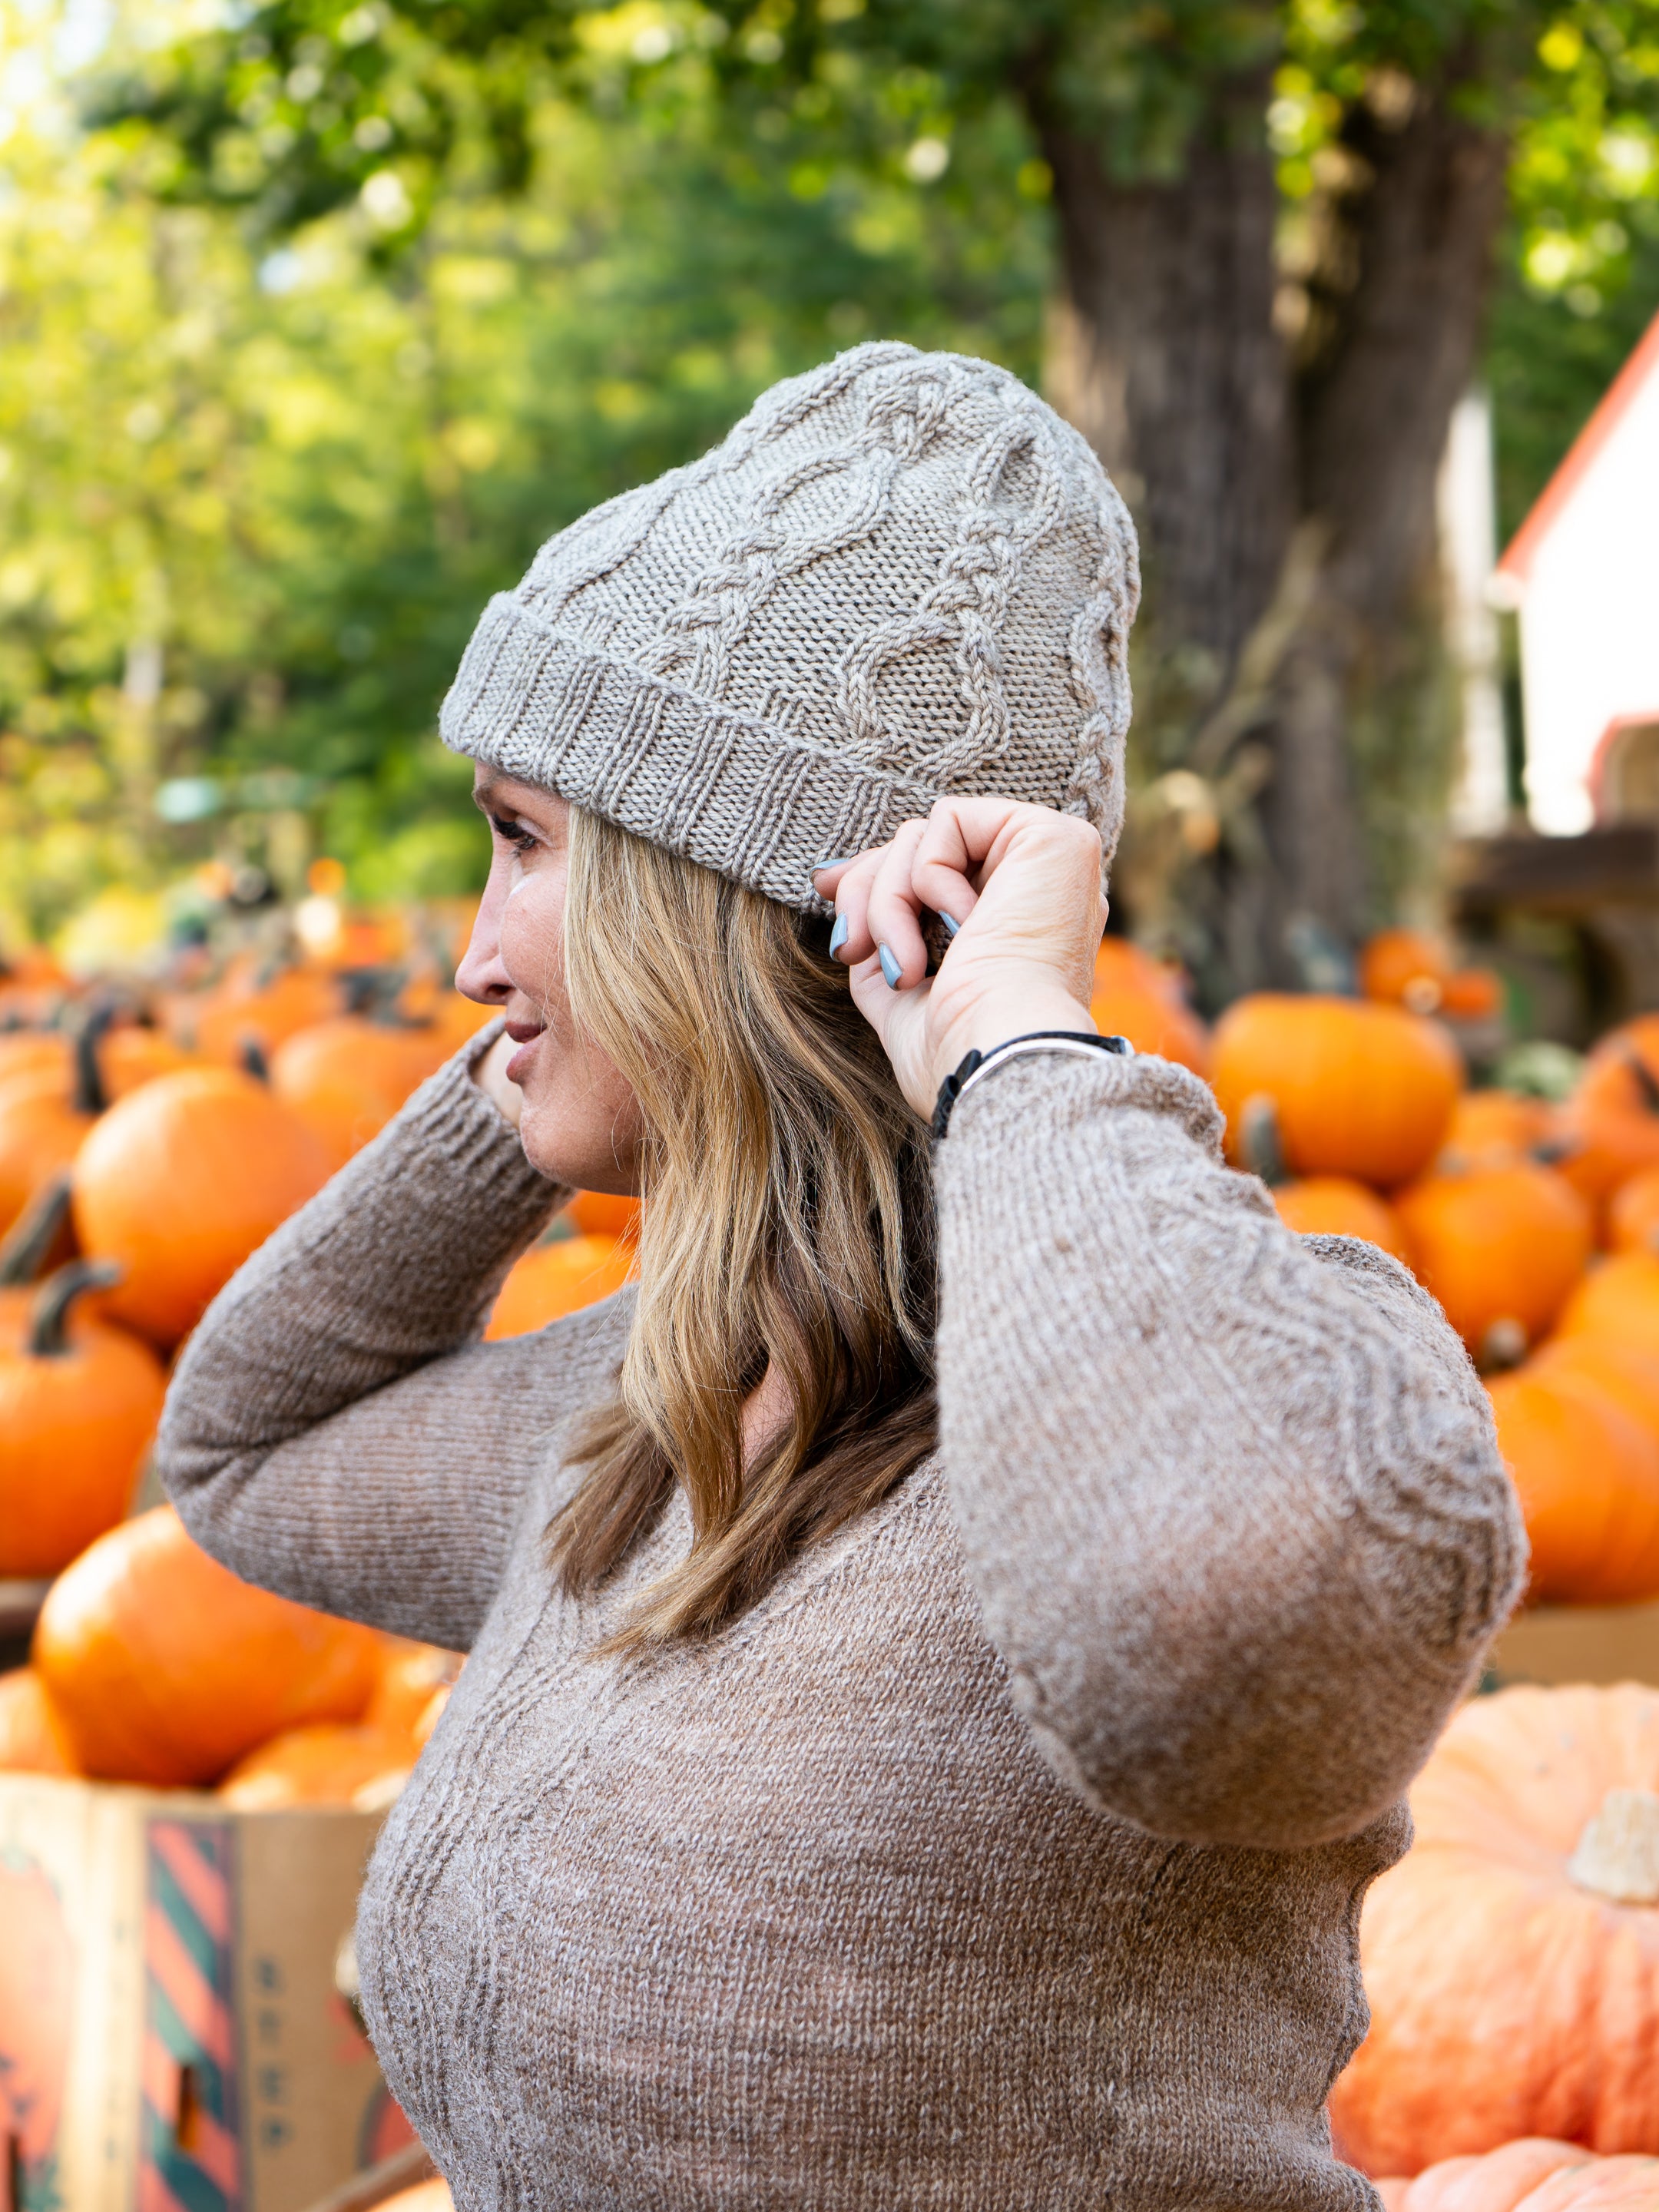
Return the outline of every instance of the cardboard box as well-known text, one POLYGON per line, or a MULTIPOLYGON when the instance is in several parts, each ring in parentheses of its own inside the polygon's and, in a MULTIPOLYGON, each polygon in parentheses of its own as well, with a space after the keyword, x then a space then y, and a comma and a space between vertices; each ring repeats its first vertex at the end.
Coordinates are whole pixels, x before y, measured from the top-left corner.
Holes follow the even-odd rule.
POLYGON ((208 1796, 0 1774, 0 2207, 6 2212, 298 2212, 413 2139, 334 1980, 335 1954, 348 1928, 380 1816, 332 1808, 238 1814, 208 1796))
POLYGON ((1540 1607, 1518 1613, 1499 1638, 1491 1656, 1490 1666, 1501 1682, 1611 1684, 1628 1680, 1659 1686, 1659 1604, 1645 1603, 1622 1607, 1540 1607))

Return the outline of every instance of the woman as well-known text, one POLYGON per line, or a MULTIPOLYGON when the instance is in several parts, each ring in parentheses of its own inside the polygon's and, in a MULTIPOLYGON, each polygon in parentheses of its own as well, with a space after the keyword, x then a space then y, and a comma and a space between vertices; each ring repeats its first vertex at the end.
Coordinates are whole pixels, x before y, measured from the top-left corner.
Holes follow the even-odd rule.
POLYGON ((444 712, 445 737, 475 758, 495 858, 460 986, 502 1014, 229 1285, 188 1346, 168 1403, 163 1468, 191 1530, 238 1572, 295 1597, 471 1654, 459 1688, 374 1856, 359 1923, 366 2005, 388 2078, 468 2212, 491 2207, 1325 2208, 1376 2201, 1330 2152, 1322 2100, 1365 2023, 1354 1935, 1364 1886, 1406 1846, 1405 1787, 1515 1595, 1523 1550, 1481 1389, 1432 1302, 1371 1247, 1288 1234, 1258 1184, 1223 1169, 1211 1096, 1180 1067, 1103 1049, 1086 1013, 1102 869, 1119 823, 1134 554, 1127 518, 1087 447, 1014 380, 983 363, 874 345, 769 392, 714 453, 576 524, 485 615, 444 712), (646 1194, 637 1287, 526 1340, 477 1341, 499 1282, 571 1185, 646 1194))

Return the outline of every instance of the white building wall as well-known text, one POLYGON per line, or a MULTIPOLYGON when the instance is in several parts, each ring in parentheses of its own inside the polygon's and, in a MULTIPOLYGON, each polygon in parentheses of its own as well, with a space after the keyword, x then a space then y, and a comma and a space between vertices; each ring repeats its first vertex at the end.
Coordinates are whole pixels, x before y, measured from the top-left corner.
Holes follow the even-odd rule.
POLYGON ((1659 713, 1659 373, 1638 388, 1534 548, 1520 593, 1520 629, 1527 744, 1526 782, 1529 817, 1543 833, 1571 834, 1591 826, 1593 805, 1589 780, 1598 742, 1615 715, 1659 713))

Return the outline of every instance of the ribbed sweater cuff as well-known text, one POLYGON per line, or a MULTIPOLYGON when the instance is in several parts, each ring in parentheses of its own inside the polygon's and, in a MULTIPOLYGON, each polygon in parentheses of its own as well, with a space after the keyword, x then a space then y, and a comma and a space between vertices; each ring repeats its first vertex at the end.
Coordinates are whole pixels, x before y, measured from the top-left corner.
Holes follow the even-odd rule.
POLYGON ((976 1179, 1020 1176, 1022 1152, 1030 1147, 1037 1123, 1129 1108, 1175 1118, 1208 1155, 1219 1161, 1224 1121, 1210 1088, 1183 1066, 1150 1054, 1122 1058, 1103 1052, 1087 1056, 1058 1053, 1026 1054, 988 1066, 958 1102, 939 1153, 941 1167, 968 1167, 970 1157, 976 1179))

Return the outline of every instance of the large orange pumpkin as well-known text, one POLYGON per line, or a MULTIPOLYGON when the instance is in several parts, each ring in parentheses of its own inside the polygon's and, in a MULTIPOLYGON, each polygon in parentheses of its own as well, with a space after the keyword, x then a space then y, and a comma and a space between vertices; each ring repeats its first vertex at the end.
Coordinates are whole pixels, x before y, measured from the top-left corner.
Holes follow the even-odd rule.
POLYGON ((1176 975, 1121 938, 1103 939, 1096 965, 1091 1015, 1102 1035, 1125 1035, 1136 1049, 1176 1061, 1207 1079, 1212 1059, 1210 1039, 1205 1024, 1187 1004, 1176 975))
POLYGON ((71 1165, 94 1123, 95 1114, 81 1107, 58 1069, 37 1067, 15 1075, 0 1085, 0 1234, 12 1224, 43 1186, 71 1165))
POLYGON ((445 1042, 438 1028, 402 1028, 356 1016, 343 1016, 296 1032, 276 1050, 270 1061, 270 1088, 312 1130, 327 1153, 331 1170, 342 1165, 392 1119, 412 1091, 448 1057, 445 1042))
POLYGON ((1448 1036, 1434 1024, 1394 1006, 1331 996, 1263 994, 1240 1000, 1224 1015, 1215 1031, 1213 1082, 1226 1121, 1229 1158, 1240 1160, 1248 1113, 1258 1099, 1272 1101, 1285 1166, 1295 1176, 1343 1175, 1388 1190, 1422 1172, 1443 1140, 1462 1082, 1462 1063, 1448 1036))
POLYGON ((124 1279, 106 1301, 106 1310, 164 1345, 174 1344, 191 1328, 213 1296, 276 1226, 326 1181, 330 1162, 317 1139, 293 1111, 252 1078, 228 1069, 191 1070, 156 1079, 111 1108, 78 1154, 74 1170, 74 1213, 82 1250, 120 1263, 124 1279))
POLYGON ((1320 1176, 1282 1183, 1272 1190, 1273 1202, 1285 1224, 1303 1235, 1321 1234, 1351 1237, 1372 1243, 1402 1261, 1407 1257, 1402 1231, 1391 1206, 1365 1186, 1347 1177, 1320 1176))
POLYGON ((385 1646, 374 1632, 319 1613, 245 1583, 196 1546, 171 1508, 160 1507, 126 1522, 96 1540, 52 1585, 37 1625, 32 1656, 58 1708, 81 1765, 94 1778, 167 1785, 213 1784, 239 1758, 280 1731, 313 1722, 357 1720, 375 1686, 385 1646))
POLYGON ((1362 948, 1358 965, 1360 988, 1367 1000, 1404 1006, 1418 1014, 1433 1013, 1439 1009, 1454 970, 1448 947, 1438 939, 1424 932, 1404 927, 1391 927, 1375 933, 1362 948))
POLYGON ((1592 1221, 1586 1201, 1553 1169, 1518 1160, 1510 1164, 1436 1174, 1396 1194, 1395 1206, 1414 1270, 1476 1358, 1513 1360, 1547 1332, 1583 1274, 1592 1249, 1592 1221))
POLYGON ((1571 1373, 1584 1378, 1659 1437, 1659 1352, 1627 1341, 1580 1334, 1550 1339, 1528 1363, 1528 1372, 1547 1376, 1557 1373, 1571 1373))
POLYGON ((336 977, 319 968, 294 966, 265 976, 248 969, 231 975, 214 993, 170 1000, 167 1006, 168 1025, 177 1042, 230 1068, 245 1066, 250 1045, 266 1060, 287 1038, 303 1029, 343 1012, 344 995, 336 977))
POLYGON ((80 1772, 64 1724, 37 1670, 25 1666, 0 1674, 0 1771, 21 1771, 71 1776, 80 1772))
POLYGON ((1587 1374, 1552 1363, 1493 1378, 1488 1387, 1497 1424, 1498 1444, 1520 1500, 1531 1547, 1529 1595, 1540 1602, 1617 1604, 1659 1595, 1659 1437, 1622 1400, 1587 1374))
POLYGON ((440 2175, 411 2186, 384 2201, 380 2212, 453 2212, 453 2200, 447 2184, 440 2175))
POLYGON ((1576 1146, 1562 1169, 1591 1201, 1602 1205, 1622 1182, 1643 1169, 1659 1166, 1659 1015, 1643 1016, 1609 1033, 1590 1054, 1576 1090, 1562 1112, 1563 1127, 1576 1146))
POLYGON ((378 1810, 397 1795, 419 1754, 409 1733, 363 1723, 316 1723, 284 1731, 241 1758, 225 1777, 217 1793, 239 1811, 273 1810, 303 1804, 351 1805, 364 1791, 374 1791, 378 1810))
POLYGON ((1613 1252, 1637 1251, 1659 1253, 1659 1167, 1640 1171, 1621 1185, 1612 1198, 1607 1209, 1607 1243, 1613 1252))
POLYGON ((1613 1340, 1633 1342, 1659 1352, 1659 1256, 1645 1251, 1630 1251, 1613 1257, 1594 1267, 1570 1297, 1560 1316, 1558 1333, 1564 1336, 1587 1334, 1613 1340))
POLYGON ((453 1682, 460 1670, 460 1655, 439 1647, 398 1639, 387 1652, 375 1687, 363 1714, 363 1723, 368 1727, 411 1738, 437 1690, 453 1682))
POLYGON ((1386 2212, 1656 2212, 1659 2205, 1659 2159, 1640 2154, 1604 2159, 1577 2144, 1528 2136, 1480 2156, 1462 2156, 1437 2162, 1417 2176, 1381 2179, 1376 2185, 1386 2212))
POLYGON ((142 1461, 156 1431, 166 1388, 161 1364, 147 1345, 122 1329, 71 1314, 76 1299, 109 1283, 114 1270, 86 1262, 70 1262, 32 1294, 25 1318, 15 1310, 0 1317, 0 1577, 40 1577, 56 1574, 127 1510, 142 1461))
POLYGON ((566 1315, 609 1297, 628 1280, 633 1261, 632 1246, 626 1239, 578 1237, 539 1244, 524 1255, 509 1272, 498 1295, 484 1333, 486 1340, 495 1340, 531 1333, 566 1315))
POLYGON ((578 1190, 565 1210, 568 1219, 583 1236, 616 1237, 637 1236, 641 1200, 638 1197, 578 1190))
POLYGON ((1659 1692, 1626 1684, 1612 1689, 1515 1687, 1468 1702, 1455 1714, 1410 1793, 1416 1839, 1406 1858, 1374 1883, 1361 1916, 1361 1957, 1371 2030, 1331 2094, 1331 2115, 1344 2154, 1373 2174, 1410 2174, 1448 2156, 1486 2153, 1522 2135, 1563 2138, 1605 2154, 1659 2152, 1659 1692))
POLYGON ((1520 1093, 1496 1088, 1466 1092, 1459 1098, 1436 1165, 1447 1172, 1474 1167, 1502 1166, 1554 1153, 1558 1134, 1559 1109, 1548 1102, 1520 1093))

